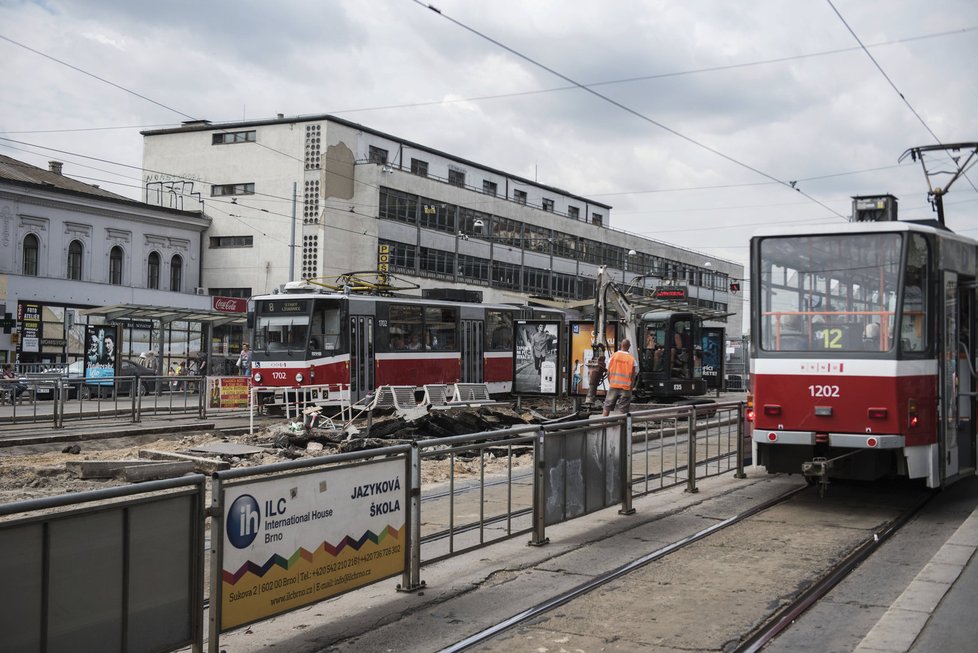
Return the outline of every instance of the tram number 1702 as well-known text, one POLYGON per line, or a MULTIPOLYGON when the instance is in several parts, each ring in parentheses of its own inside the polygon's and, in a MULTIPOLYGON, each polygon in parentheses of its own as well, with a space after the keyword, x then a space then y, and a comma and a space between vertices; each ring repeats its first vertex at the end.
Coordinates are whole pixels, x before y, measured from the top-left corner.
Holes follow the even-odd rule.
POLYGON ((840 397, 840 390, 838 385, 809 385, 808 388, 812 397, 840 397))

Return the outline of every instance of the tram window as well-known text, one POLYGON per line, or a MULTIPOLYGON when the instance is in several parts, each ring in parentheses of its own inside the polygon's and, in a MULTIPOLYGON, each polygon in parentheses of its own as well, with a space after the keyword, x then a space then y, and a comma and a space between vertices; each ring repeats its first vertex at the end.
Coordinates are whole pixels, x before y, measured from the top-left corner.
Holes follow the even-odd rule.
POLYGON ((256 320, 254 342, 256 351, 280 352, 306 350, 310 320, 308 302, 303 300, 267 300, 259 302, 256 320))
POLYGON ((918 234, 913 234, 908 242, 907 263, 904 279, 904 288, 903 307, 901 319, 901 349, 906 352, 917 352, 926 350, 927 334, 927 304, 923 289, 928 288, 928 250, 925 238, 918 234))
POLYGON ((901 253, 903 236, 895 234, 868 234, 776 237, 762 239, 753 274, 760 280, 757 343, 760 349, 768 351, 849 351, 882 352, 891 350, 894 340, 901 253))
POLYGON ((311 326, 309 347, 313 350, 335 351, 341 348, 341 327, 342 309, 333 301, 325 302, 317 299, 311 326))
POLYGON ((456 328, 458 309, 453 307, 430 307, 425 309, 425 335, 424 340, 425 348, 431 350, 456 350, 456 328))
POLYGON ((422 350, 422 306, 392 304, 389 308, 389 331, 392 350, 422 350))
POLYGON ((508 311, 486 310, 486 332, 489 340, 487 350, 490 351, 512 351, 513 347, 513 313, 508 311))

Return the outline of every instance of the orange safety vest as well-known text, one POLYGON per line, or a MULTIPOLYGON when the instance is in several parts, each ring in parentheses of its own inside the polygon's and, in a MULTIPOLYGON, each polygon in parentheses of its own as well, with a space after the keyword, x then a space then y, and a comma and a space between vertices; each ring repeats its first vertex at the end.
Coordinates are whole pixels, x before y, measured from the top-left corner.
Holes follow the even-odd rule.
POLYGON ((619 350, 613 353, 608 364, 608 380, 610 388, 629 389, 632 387, 633 377, 635 365, 635 360, 632 355, 624 351, 619 350))

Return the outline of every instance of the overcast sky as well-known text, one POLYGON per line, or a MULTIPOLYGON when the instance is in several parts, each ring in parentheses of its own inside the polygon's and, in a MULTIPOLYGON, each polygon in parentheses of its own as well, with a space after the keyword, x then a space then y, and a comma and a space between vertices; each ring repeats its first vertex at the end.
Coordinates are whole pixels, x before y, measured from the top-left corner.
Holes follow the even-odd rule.
MULTIPOLYGON (((841 222, 850 212, 850 195, 892 193, 899 198, 902 218, 931 218, 926 181, 918 163, 896 161, 907 147, 978 140, 978 3, 974 0, 707 0, 626 2, 435 0, 440 15, 411 0, 142 2, 138 0, 0 0, 0 138, 0 153, 44 167, 51 158, 65 161, 64 173, 138 199, 143 129, 174 125, 191 118, 225 121, 327 113, 612 205, 611 226, 746 264, 750 233, 764 224, 841 222)), ((945 201, 949 227, 978 238, 978 167, 954 185, 945 201)))

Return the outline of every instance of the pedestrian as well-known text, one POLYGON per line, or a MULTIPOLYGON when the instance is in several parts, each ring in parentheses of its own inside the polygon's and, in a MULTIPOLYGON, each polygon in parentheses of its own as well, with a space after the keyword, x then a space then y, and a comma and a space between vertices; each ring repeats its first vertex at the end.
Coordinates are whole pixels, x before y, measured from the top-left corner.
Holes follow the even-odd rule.
POLYGON ((251 377, 252 359, 252 353, 248 344, 244 343, 242 345, 240 354, 236 364, 241 375, 242 376, 251 377))
POLYGON ((2 377, 5 385, 9 385, 12 391, 11 404, 19 400, 21 396, 27 389, 27 385, 21 381, 15 372, 12 364, 8 363, 3 366, 2 377))
POLYGON ((588 406, 593 405, 597 397, 597 392, 606 375, 606 368, 605 349, 604 345, 598 345, 595 351, 595 354, 587 364, 589 369, 588 376, 588 390, 585 402, 588 406))
POLYGON ((607 417, 612 409, 622 413, 627 413, 631 401, 634 384, 638 376, 638 368, 636 360, 629 352, 631 343, 627 338, 621 341, 621 348, 612 355, 608 364, 608 377, 609 387, 603 407, 603 415, 607 417))

